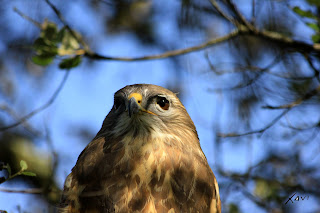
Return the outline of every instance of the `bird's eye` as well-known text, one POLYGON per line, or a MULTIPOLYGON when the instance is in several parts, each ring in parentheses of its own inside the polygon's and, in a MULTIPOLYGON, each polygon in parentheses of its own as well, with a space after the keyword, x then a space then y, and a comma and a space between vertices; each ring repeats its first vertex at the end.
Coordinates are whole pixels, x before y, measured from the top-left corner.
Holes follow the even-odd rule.
POLYGON ((164 97, 160 97, 157 103, 163 110, 168 110, 169 108, 169 101, 164 97))

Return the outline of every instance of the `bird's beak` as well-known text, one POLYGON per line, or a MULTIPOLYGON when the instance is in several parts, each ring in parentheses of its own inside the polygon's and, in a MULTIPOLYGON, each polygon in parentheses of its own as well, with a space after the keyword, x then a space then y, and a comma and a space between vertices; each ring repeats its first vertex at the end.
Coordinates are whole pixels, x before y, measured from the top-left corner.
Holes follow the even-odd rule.
POLYGON ((128 108, 128 113, 129 117, 132 117, 132 115, 138 113, 140 111, 155 115, 157 115, 156 114, 150 111, 146 110, 141 106, 142 100, 142 95, 138 93, 132 93, 128 98, 128 105, 127 110, 128 108))
POLYGON ((135 114, 140 111, 141 106, 139 105, 134 97, 133 97, 129 99, 128 106, 128 114, 130 118, 133 114, 135 114))

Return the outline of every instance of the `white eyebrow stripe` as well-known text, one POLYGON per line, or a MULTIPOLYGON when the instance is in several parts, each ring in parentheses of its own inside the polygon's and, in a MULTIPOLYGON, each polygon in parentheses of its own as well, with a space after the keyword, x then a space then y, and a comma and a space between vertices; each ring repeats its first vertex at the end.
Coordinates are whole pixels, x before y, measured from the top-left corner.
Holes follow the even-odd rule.
POLYGON ((146 97, 148 92, 148 88, 145 88, 144 91, 144 96, 146 97))

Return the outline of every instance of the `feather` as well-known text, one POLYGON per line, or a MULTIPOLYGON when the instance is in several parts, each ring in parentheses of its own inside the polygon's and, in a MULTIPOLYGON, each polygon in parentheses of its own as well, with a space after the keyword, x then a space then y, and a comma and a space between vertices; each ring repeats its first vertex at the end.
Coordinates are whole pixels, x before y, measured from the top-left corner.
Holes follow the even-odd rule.
POLYGON ((65 182, 64 191, 61 199, 59 212, 184 212, 221 212, 221 207, 218 184, 214 175, 201 149, 196 129, 189 115, 175 94, 168 90, 154 85, 141 84, 128 86, 115 93, 115 100, 118 100, 117 107, 113 107, 105 119, 101 129, 96 136, 79 155, 77 162, 65 182), (165 102, 171 104, 163 108, 157 104, 157 98, 166 98, 165 102), (131 97, 130 104, 135 110, 130 112, 130 117, 126 110, 128 106, 128 97, 131 97), (134 103, 135 97, 139 97, 139 103, 134 103))

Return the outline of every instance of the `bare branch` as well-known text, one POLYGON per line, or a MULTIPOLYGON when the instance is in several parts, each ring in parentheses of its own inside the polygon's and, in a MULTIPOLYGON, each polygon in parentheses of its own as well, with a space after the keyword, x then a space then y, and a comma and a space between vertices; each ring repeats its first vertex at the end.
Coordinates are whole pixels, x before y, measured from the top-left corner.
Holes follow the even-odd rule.
POLYGON ((0 192, 15 193, 31 194, 41 194, 45 191, 44 190, 39 188, 23 189, 12 189, 0 188, 0 192))
POLYGON ((238 85, 228 88, 218 88, 210 89, 210 88, 206 91, 211 92, 215 92, 228 91, 232 91, 240 89, 245 88, 255 83, 261 76, 261 74, 257 74, 257 75, 250 79, 245 82, 239 83, 238 85))
POLYGON ((317 78, 319 82, 320 80, 320 70, 318 69, 314 66, 311 58, 310 55, 308 55, 306 56, 305 54, 305 57, 309 65, 312 69, 314 72, 314 74, 317 78))
POLYGON ((256 19, 256 1, 254 0, 252 0, 252 20, 251 20, 253 27, 255 25, 256 19))
POLYGON ((231 91, 247 87, 251 85, 255 82, 261 77, 263 73, 274 66, 280 61, 281 57, 275 57, 273 61, 270 64, 263 68, 247 65, 249 66, 244 66, 241 64, 237 64, 237 68, 233 70, 223 71, 217 71, 213 65, 211 63, 208 54, 205 55, 211 69, 212 70, 219 75, 229 73, 236 73, 240 72, 249 71, 256 74, 257 75, 247 81, 239 84, 233 87, 227 88, 220 88, 208 89, 209 92, 216 92, 227 91, 231 91))
POLYGON ((53 175, 57 172, 56 171, 58 164, 58 154, 55 150, 53 144, 53 142, 51 136, 50 131, 47 125, 45 123, 46 140, 48 146, 52 156, 52 163, 53 161, 52 165, 51 176, 55 176, 53 175))
POLYGON ((320 84, 318 87, 305 94, 304 96, 289 104, 286 104, 278 106, 265 106, 262 108, 273 109, 290 109, 298 105, 299 105, 305 101, 309 100, 310 99, 316 95, 319 94, 320 90, 320 84))
MULTIPOLYGON (((300 41, 294 40, 277 32, 267 31, 260 31, 247 21, 244 17, 238 10, 234 4, 229 0, 227 1, 231 8, 238 17, 245 25, 240 24, 238 21, 224 13, 218 4, 216 0, 210 0, 211 3, 221 16, 237 27, 237 29, 226 35, 218 38, 214 38, 210 40, 199 45, 183 49, 174 50, 165 52, 160 54, 151 55, 139 57, 119 57, 105 56, 91 51, 90 48, 79 35, 77 35, 67 23, 63 17, 61 13, 49 0, 45 0, 47 4, 51 7, 59 19, 65 26, 70 33, 84 48, 84 55, 89 58, 97 60, 104 60, 127 61, 136 61, 149 60, 160 59, 175 56, 186 54, 192 52, 201 50, 209 47, 232 39, 239 35, 251 35, 269 40, 280 43, 285 46, 290 47, 301 52, 305 52, 309 53, 311 52, 320 53, 320 44, 310 44, 300 41)), ((41 27, 39 23, 26 16, 19 11, 17 11, 21 16, 41 27)))
POLYGON ((252 24, 248 22, 244 16, 243 16, 234 3, 230 0, 226 0, 226 1, 230 7, 231 9, 240 20, 248 29, 252 31, 256 31, 257 30, 252 24))
MULTIPOLYGON (((19 117, 16 112, 7 105, 5 104, 0 104, 0 110, 1 110, 5 112, 13 118, 13 119, 18 120, 19 120, 19 117)), ((23 124, 22 122, 22 126, 28 131, 33 134, 37 136, 41 135, 41 133, 34 129, 28 122, 24 122, 23 124)))
POLYGON ((289 109, 286 109, 280 114, 275 118, 267 125, 264 127, 260 129, 255 130, 243 133, 229 133, 223 134, 225 133, 219 133, 218 136, 221 137, 237 137, 249 135, 253 134, 262 133, 267 130, 278 122, 283 116, 289 112, 291 108, 287 108, 289 109))
POLYGON ((150 60, 159 59, 181 55, 201 50, 212 46, 232 39, 240 35, 251 35, 263 38, 271 41, 280 43, 286 47, 291 48, 300 52, 305 52, 309 53, 311 52, 320 53, 320 44, 309 44, 301 41, 297 41, 290 38, 279 33, 270 31, 259 31, 257 30, 253 32, 245 28, 241 25, 235 30, 224 36, 217 38, 212 39, 199 45, 183 49, 174 50, 165 52, 164 53, 139 57, 116 57, 100 55, 100 54, 88 51, 84 54, 89 58, 97 60, 103 60, 130 61, 135 61, 150 60))
POLYGON ((230 69, 226 70, 217 70, 215 66, 210 61, 208 53, 206 53, 205 56, 210 68, 215 74, 220 75, 237 73, 241 73, 247 71, 254 73, 261 72, 280 78, 291 80, 308 80, 312 79, 316 77, 316 75, 304 77, 292 76, 282 74, 282 75, 277 73, 277 71, 269 71, 272 67, 276 65, 280 60, 281 62, 281 54, 280 56, 276 56, 272 62, 268 65, 265 67, 261 67, 250 65, 244 65, 240 63, 230 62, 221 63, 215 64, 217 67, 222 66, 225 64, 229 64, 234 66, 235 68, 230 69))
MULTIPOLYGON (((288 116, 285 116, 286 122, 286 124, 282 124, 283 127, 289 128, 293 130, 299 131, 303 131, 310 130, 315 128, 320 127, 320 120, 316 123, 312 125, 306 124, 304 125, 308 127, 297 127, 293 125, 291 121, 290 121, 288 116)), ((308 139, 307 141, 309 141, 308 139)))
POLYGON ((33 116, 42 111, 51 105, 55 100, 65 84, 69 75, 70 71, 66 71, 64 76, 60 84, 51 97, 47 102, 38 108, 34 110, 25 116, 21 118, 16 122, 10 125, 2 127, 0 127, 0 132, 3 131, 4 131, 17 126, 23 123, 29 119, 33 116))
POLYGON ((217 135, 220 137, 236 137, 254 134, 261 133, 262 133, 271 127, 276 123, 285 115, 294 107, 311 98, 316 95, 320 92, 320 84, 317 88, 311 91, 305 95, 301 98, 289 104, 278 106, 266 106, 262 108, 273 109, 285 109, 283 112, 274 119, 266 126, 260 129, 247 132, 243 133, 226 133, 228 134, 221 133, 217 135))
POLYGON ((277 32, 262 30, 263 31, 258 31, 252 32, 253 35, 258 36, 262 38, 276 42, 278 42, 287 47, 291 48, 295 50, 299 50, 299 52, 311 53, 310 52, 320 53, 320 44, 314 43, 316 44, 311 44, 301 41, 295 40, 291 38, 281 34, 277 32))
POLYGON ((186 54, 192 52, 198 51, 209 47, 226 41, 230 40, 238 35, 239 35, 240 31, 236 29, 230 33, 224 36, 217 38, 212 39, 199 45, 183 49, 179 49, 165 52, 165 53, 146 56, 130 58, 131 57, 118 57, 104 56, 96 53, 86 52, 85 56, 86 56, 93 59, 100 60, 107 60, 128 61, 138 61, 147 60, 160 59, 174 56, 186 54))
POLYGON ((13 12, 15 12, 23 18, 32 23, 37 27, 41 29, 42 27, 41 23, 40 23, 36 21, 30 17, 24 14, 19 10, 15 7, 13 10, 15 11, 13 12))
POLYGON ((240 25, 239 24, 235 19, 229 16, 221 9, 216 0, 210 0, 210 2, 215 9, 216 9, 220 16, 221 16, 231 23, 236 26, 240 25))

